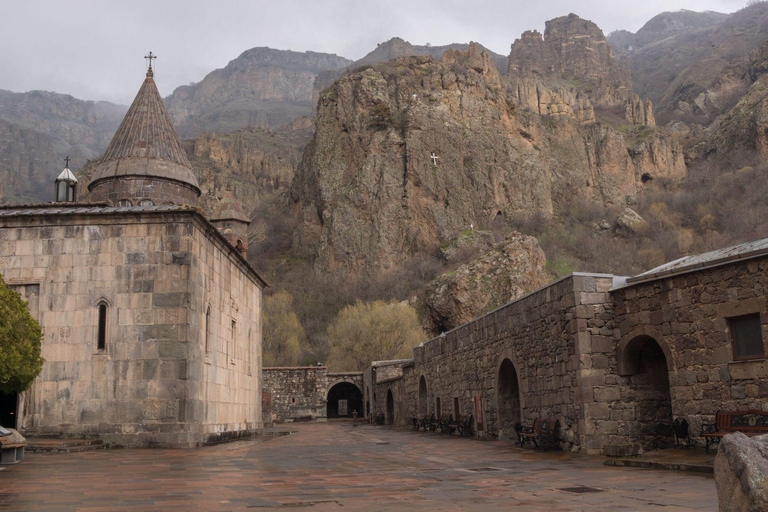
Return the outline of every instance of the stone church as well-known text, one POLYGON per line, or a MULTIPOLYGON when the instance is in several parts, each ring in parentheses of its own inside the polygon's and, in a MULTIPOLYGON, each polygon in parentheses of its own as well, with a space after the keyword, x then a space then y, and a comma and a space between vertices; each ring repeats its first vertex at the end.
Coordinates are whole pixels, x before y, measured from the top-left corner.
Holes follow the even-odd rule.
POLYGON ((43 327, 42 355, 47 361, 30 390, 17 396, 0 396, 0 417, 26 435, 98 436, 106 441, 127 446, 189 446, 250 435, 263 426, 261 404, 262 290, 268 284, 246 260, 248 218, 232 200, 223 202, 214 219, 208 219, 195 207, 201 191, 154 81, 151 63, 145 80, 96 169, 89 185, 91 203, 77 202, 77 180, 67 168, 57 180, 55 203, 0 207, 0 271, 8 284, 29 302, 30 311, 43 327))

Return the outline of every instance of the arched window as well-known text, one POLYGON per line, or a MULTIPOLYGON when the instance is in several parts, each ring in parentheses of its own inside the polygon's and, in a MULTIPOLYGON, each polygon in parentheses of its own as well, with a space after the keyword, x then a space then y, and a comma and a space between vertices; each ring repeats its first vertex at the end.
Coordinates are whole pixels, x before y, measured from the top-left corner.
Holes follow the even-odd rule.
POLYGON ((118 200, 116 204, 116 207, 131 207, 133 206, 130 200, 126 199, 120 199, 122 200, 118 200))
POLYGON ((150 199, 140 199, 138 203, 139 206, 154 206, 154 202, 150 199))
POLYGON ((107 311, 108 305, 104 302, 100 302, 98 305, 98 320, 97 343, 97 348, 100 352, 106 350, 107 324, 107 311))
POLYGON ((208 354, 209 350, 210 325, 210 320, 211 310, 210 305, 207 308, 205 320, 205 333, 204 344, 205 354, 208 354))
POLYGON ((252 329, 249 329, 248 340, 248 345, 246 349, 247 351, 247 373, 250 375, 252 372, 252 361, 251 357, 252 347, 252 329))

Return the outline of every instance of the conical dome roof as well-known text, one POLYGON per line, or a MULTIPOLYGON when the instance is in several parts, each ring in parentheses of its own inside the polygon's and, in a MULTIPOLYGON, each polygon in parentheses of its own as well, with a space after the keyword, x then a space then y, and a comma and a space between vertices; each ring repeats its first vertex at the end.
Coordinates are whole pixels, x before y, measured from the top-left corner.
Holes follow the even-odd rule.
POLYGON ((153 78, 151 67, 145 80, 104 154, 93 175, 89 190, 102 180, 126 176, 168 179, 194 187, 199 197, 199 187, 188 160, 153 78))

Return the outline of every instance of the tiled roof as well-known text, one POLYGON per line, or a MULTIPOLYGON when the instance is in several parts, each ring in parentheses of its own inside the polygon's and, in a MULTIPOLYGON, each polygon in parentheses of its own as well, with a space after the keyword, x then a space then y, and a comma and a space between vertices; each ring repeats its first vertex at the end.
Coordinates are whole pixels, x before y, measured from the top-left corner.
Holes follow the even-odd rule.
POLYGON ((138 93, 94 172, 89 188, 98 181, 107 178, 123 176, 147 176, 164 178, 182 182, 199 189, 197 181, 191 170, 191 165, 182 146, 163 101, 149 72, 138 93))
POLYGON ((16 208, 10 207, 0 209, 0 217, 34 216, 41 215, 64 215, 97 214, 133 213, 150 212, 174 212, 197 211, 194 207, 182 205, 146 206, 117 207, 84 205, 80 206, 56 206, 34 205, 20 205, 16 208))
POLYGON ((768 255, 768 237, 697 255, 684 257, 665 264, 633 277, 627 279, 627 285, 659 279, 672 275, 680 274, 706 268, 725 264, 735 261, 749 259, 761 256, 768 255))
POLYGON ((231 191, 227 191, 220 202, 218 207, 210 219, 215 220, 229 220, 231 219, 243 222, 250 223, 250 219, 243 208, 241 204, 234 196, 231 191))

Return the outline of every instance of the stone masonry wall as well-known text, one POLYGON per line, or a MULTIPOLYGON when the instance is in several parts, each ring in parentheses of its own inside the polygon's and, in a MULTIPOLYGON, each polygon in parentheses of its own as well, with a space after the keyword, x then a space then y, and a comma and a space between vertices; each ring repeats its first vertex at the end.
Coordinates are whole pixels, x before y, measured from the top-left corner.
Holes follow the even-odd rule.
MULTIPOLYGON (((300 420, 326 420, 328 411, 328 395, 333 387, 341 383, 355 384, 363 396, 363 372, 354 372, 332 373, 327 371, 327 367, 320 367, 276 367, 263 369, 263 389, 270 395, 271 407, 271 419, 275 422, 280 422, 300 420)), ((362 415, 362 411, 357 412, 362 415)))
MULTIPOLYGON (((204 225, 190 212, 164 214, 7 217, 0 219, 0 269, 11 286, 39 284, 38 316, 44 331, 41 355, 47 360, 40 375, 25 396, 19 412, 19 429, 28 433, 82 436, 95 435, 123 445, 159 445, 190 446, 207 440, 201 426, 207 405, 194 394, 203 361, 190 355, 201 338, 199 313, 196 309, 196 288, 204 286, 209 276, 198 266, 191 272, 193 257, 212 241, 201 242, 199 234, 204 225), (98 304, 108 305, 106 349, 97 348, 98 304)), ((216 393, 231 402, 240 401, 234 412, 222 415, 221 420, 233 422, 227 428, 234 431, 246 423, 256 427, 260 421, 258 406, 244 414, 243 405, 256 402, 258 367, 247 381, 233 379, 216 393), (250 391, 233 392, 239 385, 250 391)), ((254 296, 241 311, 243 327, 258 316, 258 301, 254 296)), ((249 285, 245 291, 254 295, 258 287, 249 285)), ((209 279, 218 286, 219 275, 209 279)))
POLYGON ((206 230, 187 228, 191 237, 189 252, 191 258, 189 270, 194 285, 189 304, 189 350, 187 354, 191 381, 188 386, 192 429, 199 429, 202 440, 207 442, 250 434, 263 426, 261 407, 261 368, 262 326, 261 311, 262 287, 245 268, 234 248, 206 230), (206 321, 208 326, 206 351, 206 321))
POLYGON ((398 423, 405 426, 418 412, 419 378, 426 377, 428 412, 436 412, 436 399, 440 398, 442 411, 454 413, 454 398, 458 398, 459 414, 472 413, 476 422, 479 414, 475 404, 480 403, 484 436, 498 436, 503 421, 508 431, 516 420, 528 424, 538 417, 560 420, 562 437, 570 442, 573 449, 597 451, 602 444, 593 431, 587 431, 582 401, 591 393, 590 373, 586 351, 593 341, 593 336, 610 337, 613 333, 612 306, 608 292, 613 282, 612 276, 577 274, 563 279, 428 342, 423 347, 414 349, 414 365, 404 367, 403 384, 404 415, 398 423), (499 372, 505 359, 511 361, 516 377, 512 376, 513 383, 499 382, 499 372), (500 385, 515 387, 506 397, 499 397, 500 385))
POLYGON ((759 313, 762 326, 764 354, 768 354, 768 314, 765 291, 768 287, 768 258, 738 262, 620 289, 613 293, 617 325, 620 331, 613 344, 601 345, 604 358, 605 378, 600 387, 595 388, 595 395, 601 394, 600 406, 592 414, 597 428, 605 432, 616 432, 613 440, 620 441, 649 434, 636 431, 641 410, 637 408, 638 399, 632 381, 638 377, 637 369, 631 367, 632 343, 645 338, 653 338, 661 348, 668 371, 669 387, 667 400, 671 402, 671 417, 685 417, 690 424, 692 435, 699 436, 702 424, 713 424, 717 410, 738 410, 755 409, 768 411, 768 365, 765 358, 745 361, 734 361, 728 317, 759 313))
POLYGON ((151 205, 196 205, 200 193, 188 185, 174 181, 144 177, 144 178, 121 177, 117 179, 105 179, 96 184, 91 192, 91 201, 109 201, 116 206, 122 201, 131 204, 120 204, 120 206, 143 206, 142 200, 151 201, 151 205))
POLYGON ((271 393, 272 415, 273 421, 280 422, 288 420, 326 418, 327 411, 326 406, 326 381, 327 367, 294 367, 290 368, 263 368, 263 383, 264 389, 271 393))

